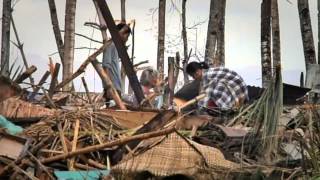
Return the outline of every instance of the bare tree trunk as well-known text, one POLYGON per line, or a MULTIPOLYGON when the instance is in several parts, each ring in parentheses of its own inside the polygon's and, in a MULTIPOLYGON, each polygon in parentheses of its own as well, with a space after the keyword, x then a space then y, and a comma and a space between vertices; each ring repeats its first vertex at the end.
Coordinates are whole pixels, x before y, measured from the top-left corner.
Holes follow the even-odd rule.
POLYGON ((271 59, 271 0, 263 0, 261 6, 261 57, 262 77, 262 87, 267 88, 272 76, 271 59))
MULTIPOLYGON (((121 67, 121 78, 122 90, 122 94, 125 94, 125 80, 126 76, 125 71, 122 65, 121 67)), ((126 15, 125 8, 125 0, 121 0, 121 22, 124 23, 126 22, 126 20, 125 13, 126 15)))
POLYGON ((54 33, 57 46, 58 50, 62 65, 65 65, 63 64, 64 52, 64 46, 62 38, 60 31, 59 23, 57 15, 56 5, 55 4, 55 0, 48 0, 49 7, 51 19, 51 23, 52 23, 54 33))
MULTIPOLYGON (((17 47, 20 51, 22 59, 24 63, 26 69, 28 69, 29 68, 27 60, 24 52, 23 45, 20 41, 16 27, 14 21, 12 14, 10 16, 13 29, 16 37, 17 43, 16 45, 17 47)), ((29 80, 30 78, 30 82, 33 86, 34 84, 34 80, 31 75, 30 73, 29 80)))
POLYGON ((157 68, 160 73, 161 80, 164 76, 164 55, 165 45, 164 47, 165 41, 165 16, 166 4, 166 0, 159 0, 159 4, 158 27, 158 42, 157 61, 157 68))
POLYGON ((11 0, 3 0, 2 13, 2 25, 1 52, 1 74, 5 76, 9 76, 9 66, 10 48, 10 24, 11 6, 11 0))
MULTIPOLYGON (((65 26, 64 45, 64 52, 63 65, 64 63, 63 70, 63 80, 67 79, 69 77, 73 74, 74 51, 75 35, 75 22, 76 4, 76 0, 66 0, 65 22, 65 26)), ((72 83, 71 82, 62 89, 68 91, 72 89, 72 83)))
MULTIPOLYGON (((189 81, 188 74, 186 72, 186 67, 188 63, 189 58, 188 55, 188 44, 187 39, 186 22, 186 1, 188 0, 182 0, 182 34, 183 44, 184 54, 183 67, 184 83, 187 83, 189 81)), ((179 64, 178 65, 179 67, 179 64)))
POLYGON ((318 16, 318 64, 320 64, 320 0, 317 1, 318 16))
POLYGON ((218 17, 218 4, 217 0, 211 0, 210 5, 210 12, 208 25, 207 36, 205 54, 205 62, 211 65, 214 63, 214 59, 217 40, 217 35, 218 17))
POLYGON ((217 48, 216 52, 214 65, 217 66, 224 66, 225 64, 225 26, 225 14, 226 4, 226 0, 220 0, 219 3, 219 13, 218 11, 219 21, 217 35, 217 48))
POLYGON ((298 0, 298 7, 300 22, 300 26, 303 43, 304 53, 306 66, 308 64, 306 63, 312 64, 316 64, 316 58, 314 42, 313 37, 311 21, 310 17, 308 0, 298 0))
POLYGON ((276 68, 281 66, 281 56, 280 37, 280 32, 279 21, 278 4, 277 0, 272 0, 271 8, 271 12, 272 22, 271 20, 272 28, 272 33, 273 55, 273 68, 276 69, 276 68))

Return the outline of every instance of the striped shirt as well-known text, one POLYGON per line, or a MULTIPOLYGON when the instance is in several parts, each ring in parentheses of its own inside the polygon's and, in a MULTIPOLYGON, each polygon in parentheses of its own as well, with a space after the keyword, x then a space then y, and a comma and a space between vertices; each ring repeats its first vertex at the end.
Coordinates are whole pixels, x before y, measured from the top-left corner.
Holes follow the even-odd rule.
POLYGON ((210 68, 207 70, 203 70, 203 78, 201 84, 201 93, 205 92, 206 96, 205 98, 198 102, 199 108, 208 107, 208 101, 213 101, 219 108, 224 109, 230 109, 234 107, 239 105, 245 101, 249 99, 248 96, 248 91, 246 85, 243 80, 236 72, 223 67, 219 67, 215 68, 210 68))

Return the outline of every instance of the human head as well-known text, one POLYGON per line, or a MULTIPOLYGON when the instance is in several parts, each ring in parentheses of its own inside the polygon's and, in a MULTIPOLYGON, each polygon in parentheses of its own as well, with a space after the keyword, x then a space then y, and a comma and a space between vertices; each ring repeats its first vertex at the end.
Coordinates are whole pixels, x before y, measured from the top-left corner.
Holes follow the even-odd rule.
POLYGON ((156 86, 157 86, 159 78, 159 73, 155 70, 151 68, 148 68, 144 70, 143 71, 140 77, 140 83, 141 85, 146 87, 153 88, 156 86))
POLYGON ((124 23, 120 23, 116 25, 119 32, 120 36, 125 43, 127 41, 129 36, 131 32, 131 28, 126 24, 124 23))
POLYGON ((210 67, 204 62, 191 62, 187 65, 186 69, 187 73, 195 79, 197 80, 201 80, 202 78, 202 71, 203 69, 207 69, 210 67))

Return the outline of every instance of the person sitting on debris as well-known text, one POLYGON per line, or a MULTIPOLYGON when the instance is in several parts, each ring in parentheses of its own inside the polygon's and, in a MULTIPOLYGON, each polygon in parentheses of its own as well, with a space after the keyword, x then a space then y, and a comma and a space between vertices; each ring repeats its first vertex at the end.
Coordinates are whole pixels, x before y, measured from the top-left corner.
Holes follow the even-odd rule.
MULTIPOLYGON (((163 98, 161 94, 160 89, 161 81, 160 81, 158 72, 150 67, 146 68, 148 69, 143 70, 143 71, 140 77, 140 84, 141 86, 146 99, 151 102, 151 106, 152 104, 154 108, 156 108, 160 109, 163 103, 163 98)), ((123 96, 123 100, 126 102, 131 103, 135 106, 137 106, 139 105, 134 95, 129 95, 127 96, 123 96)))
MULTIPOLYGON (((121 92, 122 86, 121 81, 120 62, 119 56, 115 45, 113 41, 105 50, 103 56, 102 65, 104 69, 108 74, 115 88, 118 92, 121 97, 121 92)), ((131 32, 130 28, 127 24, 121 23, 116 26, 119 31, 120 36, 124 43, 126 43, 131 32)), ((104 96, 106 100, 107 104, 108 104, 111 99, 111 96, 107 94, 107 91, 104 87, 104 96)))
POLYGON ((241 76, 236 73, 236 72, 223 67, 218 67, 210 68, 206 63, 202 62, 201 63, 197 62, 192 62, 187 65, 186 69, 187 73, 191 76, 196 80, 201 81, 200 86, 200 93, 205 92, 206 97, 198 102, 198 106, 200 107, 200 110, 203 110, 215 108, 219 108, 223 110, 228 110, 241 105, 248 100, 248 92, 247 87, 241 76))
POLYGON ((163 103, 163 96, 161 96, 160 88, 161 82, 160 78, 159 77, 159 73, 155 70, 151 68, 146 68, 142 73, 140 77, 140 83, 142 87, 145 97, 150 100, 154 100, 154 103, 151 103, 155 106, 153 107, 160 109, 163 103))

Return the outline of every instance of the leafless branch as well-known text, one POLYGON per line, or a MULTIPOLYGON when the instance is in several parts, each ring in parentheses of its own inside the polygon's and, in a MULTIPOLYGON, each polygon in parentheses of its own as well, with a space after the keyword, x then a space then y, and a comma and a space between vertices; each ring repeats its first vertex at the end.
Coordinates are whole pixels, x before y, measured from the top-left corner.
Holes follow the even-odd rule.
MULTIPOLYGON (((79 33, 75 33, 75 35, 79 36, 94 42, 102 44, 102 42, 91 38, 85 35, 79 33)), ((64 30, 61 30, 61 32, 64 32, 64 30)))

